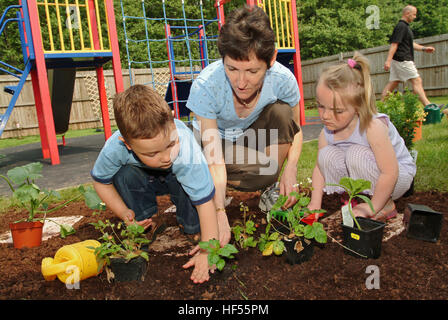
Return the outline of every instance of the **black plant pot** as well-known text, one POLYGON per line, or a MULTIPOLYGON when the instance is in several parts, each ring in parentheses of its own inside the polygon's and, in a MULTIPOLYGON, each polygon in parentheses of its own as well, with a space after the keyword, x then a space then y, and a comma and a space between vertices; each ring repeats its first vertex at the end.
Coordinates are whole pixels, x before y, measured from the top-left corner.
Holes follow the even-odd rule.
POLYGON ((285 245, 285 253, 287 262, 292 265, 296 264, 300 264, 309 260, 310 260, 313 255, 314 251, 314 241, 301 238, 295 238, 293 239, 284 239, 283 241, 285 245))
POLYGON ((406 236, 410 238, 432 242, 437 242, 440 234, 443 216, 441 212, 437 212, 428 207, 428 206, 416 204, 408 204, 406 208, 404 213, 403 222, 406 228, 406 236))
POLYGON ((109 267, 114 274, 114 280, 118 282, 133 281, 143 281, 147 270, 147 262, 143 257, 138 257, 126 262, 125 258, 111 258, 109 267))
POLYGON ((355 224, 351 227, 341 224, 343 231, 343 245, 352 250, 351 251, 344 248, 344 253, 360 258, 371 258, 376 259, 380 257, 381 253, 381 247, 384 228, 386 223, 362 217, 358 217, 356 218, 362 230, 359 230, 355 224))

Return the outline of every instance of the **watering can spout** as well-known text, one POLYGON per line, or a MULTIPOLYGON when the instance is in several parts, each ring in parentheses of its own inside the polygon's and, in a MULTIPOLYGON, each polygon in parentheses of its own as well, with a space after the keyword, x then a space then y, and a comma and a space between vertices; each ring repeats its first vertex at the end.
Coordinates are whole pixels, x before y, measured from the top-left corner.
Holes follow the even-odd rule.
POLYGON ((64 283, 75 283, 90 277, 98 275, 101 271, 98 267, 98 263, 93 249, 101 245, 97 240, 86 240, 77 243, 61 247, 56 253, 54 258, 47 257, 42 260, 41 269, 42 274, 45 280, 52 281, 57 277, 64 283))

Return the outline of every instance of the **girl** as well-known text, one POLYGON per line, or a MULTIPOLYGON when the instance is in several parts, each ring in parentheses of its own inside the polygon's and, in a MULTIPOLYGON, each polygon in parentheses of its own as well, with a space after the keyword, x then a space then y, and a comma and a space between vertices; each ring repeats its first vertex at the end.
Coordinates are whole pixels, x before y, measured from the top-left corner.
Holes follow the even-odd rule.
POLYGON ((313 188, 311 201, 308 207, 312 210, 321 208, 322 197, 324 192, 330 194, 335 192, 344 193, 341 187, 326 186, 327 183, 338 183, 341 177, 350 177, 354 179, 364 179, 370 181, 372 185, 371 189, 364 191, 373 197, 371 198, 375 212, 371 211, 367 203, 358 204, 353 210, 355 215, 367 217, 374 219, 389 219, 397 214, 393 200, 402 196, 410 187, 416 172, 416 166, 401 137, 387 115, 378 113, 375 104, 375 97, 371 81, 369 64, 367 59, 359 53, 355 53, 354 57, 345 62, 329 67, 323 71, 318 81, 316 95, 320 119, 325 124, 319 137, 317 162, 312 175, 312 184, 313 188))

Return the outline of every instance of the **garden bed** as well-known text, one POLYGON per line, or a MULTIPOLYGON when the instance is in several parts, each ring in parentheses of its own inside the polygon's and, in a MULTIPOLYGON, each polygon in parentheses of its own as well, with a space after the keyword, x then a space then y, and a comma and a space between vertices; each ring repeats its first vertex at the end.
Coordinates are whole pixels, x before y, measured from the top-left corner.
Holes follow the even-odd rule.
MULTIPOLYGON (((99 216, 93 216, 83 202, 73 203, 53 215, 56 216, 85 216, 75 224, 76 233, 64 239, 57 237, 44 241, 40 247, 20 250, 14 249, 12 244, 0 244, 0 299, 94 299, 98 300, 149 299, 171 300, 176 299, 214 300, 219 299, 372 299, 448 299, 448 239, 447 232, 448 194, 436 192, 417 192, 410 197, 400 199, 397 203, 398 211, 402 213, 407 203, 424 204, 444 214, 439 241, 433 243, 410 239, 402 232, 382 243, 382 253, 380 259, 359 259, 343 253, 343 248, 329 239, 327 244, 315 248, 315 252, 310 261, 299 265, 287 265, 284 256, 263 257, 258 249, 252 248, 245 251, 238 247, 239 251, 234 260, 228 260, 223 272, 216 271, 208 282, 195 285, 190 279, 192 269, 185 270, 181 267, 189 260, 187 254, 191 246, 177 229, 174 213, 162 213, 173 204, 165 197, 159 197, 159 213, 169 215, 169 227, 150 248, 148 271, 143 282, 109 283, 104 272, 98 276, 81 281, 79 289, 69 289, 59 280, 45 281, 40 270, 41 261, 45 257, 53 257, 57 250, 65 245, 89 239, 96 239, 101 235, 88 223, 107 218, 115 219, 109 210, 99 216), (380 274, 380 289, 366 289, 366 280, 370 274, 365 271, 371 265, 378 266, 380 274), (174 237, 176 241, 174 248, 167 241, 174 237)), ((258 209, 259 193, 229 192, 233 199, 227 208, 230 224, 241 216, 240 204, 242 200, 256 216, 255 221, 258 225, 257 236, 265 230, 261 219, 265 217, 258 209)), ((333 216, 340 208, 338 197, 325 195, 323 205, 327 212, 324 218, 333 216)), ((0 216, 0 233, 7 231, 9 222, 23 218, 21 213, 9 212, 0 216)), ((339 229, 328 233, 337 238, 339 229)))

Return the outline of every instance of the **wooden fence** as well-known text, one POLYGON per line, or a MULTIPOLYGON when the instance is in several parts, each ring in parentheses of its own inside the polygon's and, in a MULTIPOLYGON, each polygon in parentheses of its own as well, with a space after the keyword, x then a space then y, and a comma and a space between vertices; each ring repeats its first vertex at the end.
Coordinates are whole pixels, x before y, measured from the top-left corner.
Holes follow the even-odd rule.
MULTIPOLYGON (((427 46, 432 46, 437 50, 432 54, 415 51, 415 63, 423 82, 423 86, 428 96, 438 96, 448 94, 448 34, 446 34, 414 40, 419 44, 427 46)), ((321 70, 327 66, 336 63, 342 59, 345 61, 353 56, 354 51, 311 60, 302 61, 303 88, 305 101, 315 99, 316 81, 321 70)), ((389 79, 389 72, 384 71, 383 67, 389 50, 389 44, 383 46, 360 50, 358 50, 370 60, 371 73, 376 95, 379 98, 389 79)), ((403 86, 412 87, 409 81, 404 84, 400 84, 399 89, 403 90, 403 86)))
MULTIPOLYGON (((448 95, 448 34, 415 40, 420 44, 435 47, 437 52, 431 54, 415 52, 415 61, 420 74, 423 80, 423 85, 428 96, 448 95)), ((81 129, 102 127, 97 92, 95 71, 77 71, 71 111, 69 129, 81 129)), ((20 137, 39 134, 37 119, 31 82, 30 77, 23 89, 1 138, 20 137)), ((327 65, 335 63, 341 59, 345 60, 352 56, 354 52, 350 52, 312 60, 302 61, 302 69, 305 100, 312 100, 315 96, 315 83, 321 69, 327 65)), ((360 50, 371 62, 372 77, 376 91, 378 98, 382 90, 388 81, 389 73, 384 71, 383 66, 390 46, 384 46, 360 50)), ((11 98, 9 94, 3 92, 3 87, 17 84, 17 79, 8 75, 1 75, 0 80, 0 114, 4 112, 11 98)), ((132 71, 135 83, 149 83, 153 80, 149 69, 136 69, 132 71)), ((106 70, 105 74, 107 90, 109 99, 113 97, 115 90, 112 70, 106 70)), ((154 70, 154 81, 161 83, 168 83, 169 75, 168 68, 154 70)), ((124 88, 128 88, 130 84, 129 72, 123 69, 124 88)), ((155 87, 161 95, 165 95, 166 85, 159 85, 155 87)), ((109 112, 113 123, 113 112, 109 112)), ((111 102, 108 107, 111 109, 111 102)))

